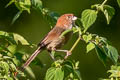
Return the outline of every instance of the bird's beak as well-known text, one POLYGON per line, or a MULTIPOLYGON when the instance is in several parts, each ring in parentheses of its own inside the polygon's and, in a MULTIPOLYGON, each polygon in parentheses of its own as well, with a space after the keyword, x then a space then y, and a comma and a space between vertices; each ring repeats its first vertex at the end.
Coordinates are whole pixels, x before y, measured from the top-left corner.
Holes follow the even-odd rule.
POLYGON ((72 19, 73 21, 77 20, 77 17, 75 15, 72 19))

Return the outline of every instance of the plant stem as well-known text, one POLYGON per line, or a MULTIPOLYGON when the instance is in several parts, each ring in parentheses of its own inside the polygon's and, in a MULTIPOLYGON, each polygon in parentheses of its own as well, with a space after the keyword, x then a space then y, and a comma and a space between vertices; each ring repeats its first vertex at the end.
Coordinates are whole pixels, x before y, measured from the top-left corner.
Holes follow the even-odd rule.
POLYGON ((73 31, 73 29, 70 29, 65 31, 60 35, 60 39, 62 37, 69 32, 73 31))
POLYGON ((118 80, 117 76, 116 79, 117 80, 118 80))
POLYGON ((113 80, 113 78, 110 79, 113 80))
POLYGON ((78 37, 78 38, 75 43, 74 43, 72 47, 69 51, 72 52, 77 45, 81 38, 82 37, 78 37))
POLYGON ((105 1, 100 5, 103 6, 107 1, 108 0, 103 0, 105 1))

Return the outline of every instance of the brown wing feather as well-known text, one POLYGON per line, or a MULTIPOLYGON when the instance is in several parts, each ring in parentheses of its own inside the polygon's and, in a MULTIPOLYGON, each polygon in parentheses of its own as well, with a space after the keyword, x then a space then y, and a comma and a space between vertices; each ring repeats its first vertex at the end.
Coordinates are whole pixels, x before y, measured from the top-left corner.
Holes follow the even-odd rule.
POLYGON ((62 32, 66 31, 65 30, 59 27, 54 27, 46 36, 40 43, 39 46, 43 46, 44 45, 45 46, 52 42, 53 40, 58 39, 62 32))

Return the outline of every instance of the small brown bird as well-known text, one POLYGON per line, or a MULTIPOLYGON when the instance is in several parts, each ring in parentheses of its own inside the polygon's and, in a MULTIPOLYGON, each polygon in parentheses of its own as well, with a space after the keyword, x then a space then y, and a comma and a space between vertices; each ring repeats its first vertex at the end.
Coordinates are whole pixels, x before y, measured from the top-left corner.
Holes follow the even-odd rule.
MULTIPOLYGON (((67 58, 70 54, 71 53, 67 50, 57 50, 62 47, 61 46, 65 44, 68 40, 71 35, 71 32, 70 32, 65 35, 63 36, 65 37, 60 38, 60 36, 65 30, 72 29, 73 26, 75 21, 77 18, 78 17, 76 17, 72 14, 65 14, 59 17, 55 26, 43 39, 39 44, 37 49, 30 57, 22 67, 24 70, 34 59, 42 50, 46 49, 50 52, 54 50, 54 51, 58 51, 65 52, 68 54, 64 57, 67 58)), ((52 56, 51 56, 52 58, 54 57, 52 56)))

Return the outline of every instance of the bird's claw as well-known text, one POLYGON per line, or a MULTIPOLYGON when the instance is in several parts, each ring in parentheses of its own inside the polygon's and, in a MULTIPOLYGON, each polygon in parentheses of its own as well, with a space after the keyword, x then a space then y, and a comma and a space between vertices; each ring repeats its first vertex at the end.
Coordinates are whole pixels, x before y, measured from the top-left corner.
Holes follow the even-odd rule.
POLYGON ((66 55, 64 58, 65 59, 67 59, 69 55, 70 56, 72 54, 69 50, 68 52, 67 50, 66 55))

